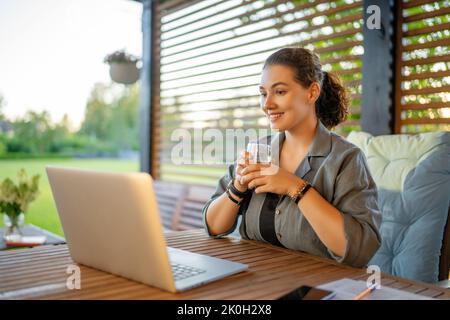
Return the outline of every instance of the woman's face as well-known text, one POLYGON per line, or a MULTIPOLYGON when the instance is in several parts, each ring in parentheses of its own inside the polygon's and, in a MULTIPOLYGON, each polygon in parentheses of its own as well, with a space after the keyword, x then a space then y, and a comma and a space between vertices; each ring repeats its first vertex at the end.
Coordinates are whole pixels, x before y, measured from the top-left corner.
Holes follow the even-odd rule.
POLYGON ((320 93, 320 88, 317 83, 313 83, 309 88, 305 88, 294 79, 294 72, 290 67, 282 65, 270 65, 263 69, 260 87, 260 103, 261 107, 269 119, 271 129, 282 131, 289 131, 311 117, 315 117, 315 103, 320 93))

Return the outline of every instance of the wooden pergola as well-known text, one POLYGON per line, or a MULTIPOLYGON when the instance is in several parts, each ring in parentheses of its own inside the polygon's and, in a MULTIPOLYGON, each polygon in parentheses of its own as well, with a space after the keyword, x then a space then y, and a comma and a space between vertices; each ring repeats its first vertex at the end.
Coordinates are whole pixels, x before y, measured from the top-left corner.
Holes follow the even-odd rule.
MULTIPOLYGON (((349 121, 353 125, 358 125, 360 130, 376 135, 400 133, 402 126, 410 124, 450 124, 450 118, 435 116, 428 118, 403 118, 401 112, 414 112, 430 109, 435 111, 450 107, 447 98, 422 101, 408 101, 408 95, 444 94, 450 92, 450 87, 445 80, 440 87, 408 88, 404 82, 435 78, 444 79, 450 75, 448 67, 436 71, 425 69, 421 73, 402 72, 402 69, 412 66, 442 62, 445 66, 450 60, 450 56, 447 52, 450 41, 448 34, 450 27, 448 20, 449 7, 437 6, 438 1, 418 0, 402 1, 366 0, 343 4, 338 1, 320 14, 331 13, 334 18, 318 27, 335 26, 339 23, 363 22, 352 30, 339 31, 330 35, 319 36, 320 40, 334 40, 337 36, 348 37, 351 46, 363 46, 364 52, 360 55, 346 55, 342 57, 325 59, 329 63, 360 61, 359 67, 335 71, 339 74, 360 74, 363 79, 348 81, 347 84, 356 88, 351 97, 359 101, 352 111, 360 117, 349 121), (444 47, 444 54, 424 57, 412 55, 405 59, 405 54, 414 50, 433 50, 437 47, 444 47), (366 21, 374 13, 370 6, 374 5, 380 9, 381 26, 377 29, 368 28, 366 21), (437 25, 413 27, 410 31, 404 28, 405 24, 413 25, 435 16, 442 16, 444 22, 437 25), (427 41, 408 45, 405 38, 427 35, 427 41), (412 14, 408 13, 411 8, 430 5, 433 10, 412 14), (350 10, 348 15, 338 15, 345 10, 350 10), (434 33, 443 34, 441 38, 432 36, 434 33)), ((141 128, 141 170, 151 173, 156 178, 160 177, 160 155, 161 145, 162 128, 178 122, 170 120, 160 120, 164 113, 161 92, 161 45, 164 32, 164 17, 197 4, 202 1, 174 1, 142 0, 143 8, 142 22, 143 42, 143 68, 141 78, 141 109, 140 114, 141 128)), ((316 9, 328 1, 318 1, 314 3, 293 1, 297 6, 295 10, 304 10, 305 16, 292 21, 318 17, 318 13, 308 13, 311 8, 316 9)), ((350 46, 345 43, 339 43, 329 48, 317 48, 318 53, 342 50, 350 46)), ((213 4, 193 11, 192 14, 220 5, 227 1, 217 1, 213 4)), ((308 26, 296 32, 316 32, 317 26, 308 26)), ((297 41, 296 45, 314 45, 314 40, 297 41)), ((179 17, 170 21, 183 20, 179 17)), ((274 17, 282 17, 279 12, 274 17)), ((255 30, 247 34, 256 34, 255 30)), ((242 21, 246 16, 241 14, 242 21)), ((253 8, 250 13, 257 11, 253 8)))

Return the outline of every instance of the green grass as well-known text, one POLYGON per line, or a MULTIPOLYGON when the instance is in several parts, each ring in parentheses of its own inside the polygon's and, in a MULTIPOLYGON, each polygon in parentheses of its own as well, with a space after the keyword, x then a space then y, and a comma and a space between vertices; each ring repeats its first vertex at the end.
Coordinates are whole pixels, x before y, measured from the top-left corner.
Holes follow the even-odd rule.
MULTIPOLYGON (((129 172, 138 171, 139 167, 138 161, 130 160, 108 159, 15 159, 13 160, 0 160, 0 179, 8 177, 16 179, 16 174, 20 168, 24 168, 27 172, 29 176, 36 174, 41 174, 40 183, 39 187, 40 193, 38 197, 30 206, 25 218, 26 223, 30 223, 59 235, 63 235, 63 233, 51 192, 50 186, 45 171, 45 165, 55 165, 78 168, 85 168, 121 172, 129 172)), ((0 220, 0 227, 3 227, 3 216, 0 220)))

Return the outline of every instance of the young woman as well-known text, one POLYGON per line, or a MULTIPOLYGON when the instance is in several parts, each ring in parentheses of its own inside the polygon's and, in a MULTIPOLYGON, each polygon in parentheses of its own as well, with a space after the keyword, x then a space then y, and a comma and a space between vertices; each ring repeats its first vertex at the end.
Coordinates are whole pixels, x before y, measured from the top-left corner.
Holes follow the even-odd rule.
POLYGON ((271 165, 270 170, 262 164, 249 163, 249 154, 244 152, 235 164, 229 166, 227 174, 220 179, 215 193, 203 209, 204 224, 209 235, 219 237, 229 234, 236 228, 238 214, 243 215, 239 232, 243 238, 262 241, 295 250, 300 250, 316 255, 335 259, 339 262, 358 267, 365 266, 380 246, 381 241, 378 229, 381 219, 377 201, 377 189, 369 171, 364 154, 359 148, 329 130, 346 119, 348 105, 346 93, 337 76, 322 70, 318 56, 309 50, 301 48, 284 48, 268 56, 263 68, 260 87, 260 103, 262 109, 269 119, 271 128, 279 132, 268 138, 272 146, 272 155, 277 161, 271 165))

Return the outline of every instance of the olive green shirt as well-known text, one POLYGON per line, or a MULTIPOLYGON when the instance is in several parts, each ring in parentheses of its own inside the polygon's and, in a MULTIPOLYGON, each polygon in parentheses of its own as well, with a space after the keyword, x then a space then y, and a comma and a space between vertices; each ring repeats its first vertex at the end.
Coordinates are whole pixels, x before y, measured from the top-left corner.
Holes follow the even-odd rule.
MULTIPOLYGON (((331 204, 340 211, 344 219, 344 227, 347 244, 344 256, 340 257, 331 252, 321 241, 297 205, 287 196, 281 197, 274 211, 274 220, 276 236, 281 244, 287 248, 306 252, 311 254, 334 259, 339 262, 358 267, 365 266, 380 246, 381 240, 378 229, 381 222, 381 214, 378 207, 377 198, 377 188, 368 168, 366 159, 362 151, 344 138, 328 130, 319 120, 316 133, 306 156, 295 171, 296 175, 310 182, 313 188, 318 192, 331 204)), ((240 235, 245 239, 265 241, 260 232, 259 218, 266 195, 266 193, 257 194, 253 192, 251 197, 239 208, 239 213, 242 217, 239 229, 240 235)), ((228 167, 228 172, 219 181, 215 192, 202 210, 204 227, 211 236, 206 223, 206 211, 210 203, 225 192, 228 183, 234 176, 235 163, 228 167)), ((272 147, 272 157, 277 164, 280 148, 285 138, 284 132, 280 132, 266 138, 272 147)), ((238 217, 230 230, 214 237, 221 237, 229 234, 234 231, 237 225, 238 217)))

